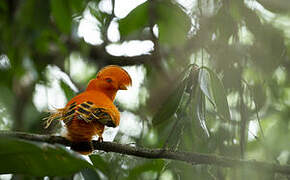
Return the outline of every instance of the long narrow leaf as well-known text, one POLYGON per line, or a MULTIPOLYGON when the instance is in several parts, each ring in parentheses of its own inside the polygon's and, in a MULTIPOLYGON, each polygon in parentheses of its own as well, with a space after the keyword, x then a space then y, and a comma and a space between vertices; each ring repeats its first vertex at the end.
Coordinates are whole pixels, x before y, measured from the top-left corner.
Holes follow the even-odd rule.
POLYGON ((205 103, 206 103, 204 95, 202 93, 198 93, 200 94, 199 100, 197 104, 196 111, 197 109, 197 116, 200 123, 201 128, 203 129, 207 136, 208 137, 210 136, 209 131, 206 125, 205 110, 205 103))
POLYGON ((167 120, 176 112, 178 108, 184 92, 185 91, 186 83, 185 81, 182 81, 178 87, 169 95, 168 99, 164 102, 159 110, 155 115, 152 120, 154 124, 158 124, 166 120, 167 120))
POLYGON ((199 73, 199 77, 198 80, 200 88, 205 96, 207 97, 211 104, 215 107, 216 105, 215 106, 214 98, 212 96, 210 88, 210 76, 208 72, 203 69, 200 69, 199 73))
POLYGON ((229 107, 226 94, 225 91, 225 89, 222 82, 216 74, 210 69, 206 67, 203 67, 203 69, 206 69, 209 73, 210 75, 210 79, 211 89, 214 99, 214 101, 216 105, 217 112, 221 118, 228 121, 231 119, 229 107))
POLYGON ((192 65, 188 65, 184 70, 178 77, 176 81, 176 83, 180 83, 176 85, 175 86, 175 90, 168 96, 167 100, 163 103, 161 107, 154 116, 152 121, 153 121, 154 124, 158 124, 164 121, 164 120, 168 120, 177 110, 179 106, 187 84, 187 80, 188 74, 193 67, 192 65))

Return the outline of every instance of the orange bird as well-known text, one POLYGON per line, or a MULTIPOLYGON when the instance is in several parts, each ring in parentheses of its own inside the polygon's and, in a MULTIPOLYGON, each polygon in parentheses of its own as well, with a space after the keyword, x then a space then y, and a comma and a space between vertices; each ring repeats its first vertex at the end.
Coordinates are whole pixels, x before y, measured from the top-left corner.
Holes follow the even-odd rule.
POLYGON ((71 150, 72 149, 83 154, 88 154, 93 151, 91 141, 93 136, 98 135, 98 141, 102 142, 103 140, 102 136, 105 126, 112 127, 118 126, 120 121, 120 114, 117 108, 113 103, 115 97, 118 90, 127 90, 127 87, 131 85, 132 81, 130 75, 125 70, 118 66, 112 65, 105 67, 99 71, 96 78, 91 80, 90 81, 85 91, 72 98, 63 109, 57 109, 47 118, 45 128, 47 128, 53 120, 57 119, 63 121, 67 130, 66 138, 72 142, 71 150))

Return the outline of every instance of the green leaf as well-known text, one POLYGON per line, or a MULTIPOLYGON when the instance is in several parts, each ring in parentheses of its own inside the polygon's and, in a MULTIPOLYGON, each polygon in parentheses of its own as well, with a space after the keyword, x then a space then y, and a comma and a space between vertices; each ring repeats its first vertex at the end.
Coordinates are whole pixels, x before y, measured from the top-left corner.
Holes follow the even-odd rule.
POLYGON ((65 83, 62 79, 60 82, 61 87, 64 92, 66 97, 68 100, 73 98, 76 94, 67 83, 65 83))
POLYGON ((175 88, 165 101, 162 103, 161 107, 155 114, 152 120, 152 122, 156 125, 163 122, 164 121, 168 120, 177 110, 179 106, 183 95, 186 89, 186 86, 188 82, 187 79, 188 75, 188 71, 189 73, 193 67, 194 66, 190 65, 183 70, 178 77, 175 82, 177 82, 177 84, 175 84, 175 88))
POLYGON ((205 99, 204 94, 198 93, 200 96, 198 98, 199 100, 196 107, 197 115, 197 117, 199 121, 199 123, 202 129, 203 129, 207 136, 208 137, 210 136, 209 131, 206 125, 205 110, 205 103, 206 103, 205 99))
POLYGON ((101 11, 100 10, 97 6, 98 5, 90 4, 89 8, 90 12, 101 24, 105 25, 106 21, 107 18, 108 20, 110 15, 101 11))
POLYGON ((31 31, 30 30, 29 38, 33 38, 37 37, 37 34, 41 32, 42 30, 47 28, 49 20, 49 10, 50 12, 49 5, 49 1, 48 1, 47 1, 27 0, 22 3, 20 7, 19 5, 18 13, 21 28, 22 27, 31 28, 39 32, 35 34, 31 34, 35 32, 31 31))
POLYGON ((71 6, 71 8, 74 12, 75 13, 81 13, 84 9, 87 3, 85 2, 87 1, 79 0, 72 0, 74 1, 69 1, 71 6))
POLYGON ((268 10, 273 12, 276 13, 289 13, 290 7, 290 3, 289 1, 281 0, 270 1, 268 0, 258 0, 256 1, 262 5, 262 6, 268 10))
POLYGON ((216 106, 217 112, 222 119, 225 120, 229 121, 231 119, 227 97, 225 91, 225 89, 222 82, 216 74, 210 69, 206 67, 203 67, 203 69, 205 69, 209 72, 210 76, 210 80, 211 88, 214 99, 215 104, 216 106))
POLYGON ((95 168, 96 168, 101 171, 101 172, 109 177, 110 172, 110 168, 107 162, 103 160, 103 158, 101 156, 97 155, 90 155, 89 157, 93 164, 95 168))
POLYGON ((181 8, 176 5, 169 2, 161 2, 158 4, 157 11, 158 14, 157 17, 158 18, 157 22, 159 29, 159 38, 161 43, 169 44, 177 46, 184 44, 187 38, 187 34, 190 30, 191 22, 188 16, 181 9, 181 8))
POLYGON ((57 26, 63 33, 69 34, 71 30, 72 20, 72 16, 70 11, 69 2, 70 1, 64 0, 51 0, 50 2, 51 8, 51 12, 57 26))
POLYGON ((9 174, 13 173, 22 174, 26 174, 36 176, 62 176, 71 175, 85 168, 93 168, 89 163, 76 153, 68 151, 64 146, 58 145, 53 145, 45 143, 39 143, 21 140, 12 138, 8 138, 0 137, 0 158, 2 163, 0 163, 0 174, 9 174))
POLYGON ((132 11, 130 12, 128 16, 123 19, 122 18, 119 22, 119 26, 120 34, 122 36, 126 36, 139 30, 140 30, 149 25, 148 4, 148 2, 146 2, 140 5, 132 11))
POLYGON ((210 86, 210 80, 209 73, 206 71, 202 69, 200 69, 199 74, 198 83, 199 81, 199 86, 204 95, 205 95, 214 107, 215 107, 214 98, 212 96, 210 86))
POLYGON ((265 89, 266 88, 262 86, 264 85, 262 85, 258 83, 256 84, 252 87, 252 94, 256 108, 258 108, 255 110, 259 111, 265 104, 267 99, 265 89))
POLYGON ((158 124, 169 119, 176 112, 178 108, 184 92, 185 90, 186 85, 186 81, 184 79, 177 87, 169 96, 161 106, 161 107, 154 116, 152 122, 157 125, 158 124))
POLYGON ((150 161, 144 163, 144 164, 137 166, 129 171, 130 173, 128 179, 132 179, 133 180, 138 179, 138 176, 140 179, 140 175, 145 172, 147 171, 151 171, 160 172, 162 169, 165 163, 164 164, 164 160, 152 160, 150 161))
POLYGON ((95 170, 91 169, 85 169, 81 171, 81 173, 84 179, 87 180, 100 180, 101 178, 100 176, 95 170))
POLYGON ((8 86, 2 85, 0 82, 0 92, 1 90, 0 97, 0 104, 4 106, 6 112, 10 114, 13 112, 13 108, 15 99, 15 94, 11 89, 11 88, 6 87, 8 86))

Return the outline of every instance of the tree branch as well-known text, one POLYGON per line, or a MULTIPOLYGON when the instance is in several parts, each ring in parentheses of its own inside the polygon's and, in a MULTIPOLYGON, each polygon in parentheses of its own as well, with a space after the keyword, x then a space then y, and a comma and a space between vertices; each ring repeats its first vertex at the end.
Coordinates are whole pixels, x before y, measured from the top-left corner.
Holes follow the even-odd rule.
POLYGON ((107 53, 105 49, 101 47, 92 47, 88 56, 97 62, 101 60, 103 60, 102 63, 106 63, 103 65, 113 65, 111 64, 123 66, 139 65, 143 64, 148 63, 153 59, 152 55, 142 55, 129 57, 127 56, 114 56, 107 53))
MULTIPOLYGON (((93 141, 93 145, 95 150, 101 150, 107 152, 112 152, 140 157, 152 159, 164 159, 177 160, 185 162, 196 165, 197 164, 213 165, 232 168, 245 167, 252 169, 259 170, 269 171, 284 174, 290 174, 290 165, 282 165, 271 163, 253 160, 242 160, 229 158, 221 156, 212 155, 190 152, 175 151, 160 149, 152 149, 141 147, 137 147, 110 142, 103 142, 93 141)), ((61 144, 67 146, 71 146, 71 142, 63 137, 59 136, 49 135, 31 134, 22 132, 0 131, 0 137, 10 137, 33 141, 44 142, 52 144, 61 144)))
POLYGON ((96 64, 100 64, 104 66, 107 65, 113 65, 111 64, 122 66, 126 66, 139 65, 149 63, 153 60, 153 56, 151 54, 147 54, 135 56, 115 56, 108 53, 105 48, 104 44, 99 46, 93 46, 82 41, 82 43, 75 42, 74 40, 70 39, 66 40, 66 45, 70 51, 78 51, 82 52, 83 51, 87 51, 89 60, 96 63, 96 64))

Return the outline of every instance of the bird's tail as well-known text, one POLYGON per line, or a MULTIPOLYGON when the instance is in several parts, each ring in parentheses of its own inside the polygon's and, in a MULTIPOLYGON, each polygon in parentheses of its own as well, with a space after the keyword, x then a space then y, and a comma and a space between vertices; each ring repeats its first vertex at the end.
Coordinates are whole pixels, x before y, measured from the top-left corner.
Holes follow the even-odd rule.
POLYGON ((56 119, 62 120, 63 113, 65 109, 64 108, 60 108, 60 109, 51 110, 47 111, 51 114, 50 115, 44 118, 43 117, 44 123, 44 128, 48 128, 52 122, 54 120, 58 120, 56 119))

